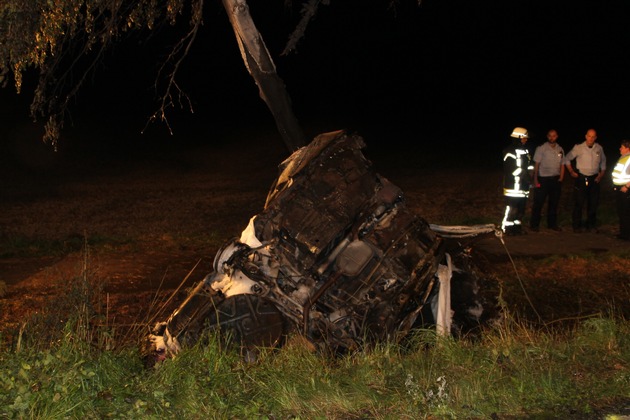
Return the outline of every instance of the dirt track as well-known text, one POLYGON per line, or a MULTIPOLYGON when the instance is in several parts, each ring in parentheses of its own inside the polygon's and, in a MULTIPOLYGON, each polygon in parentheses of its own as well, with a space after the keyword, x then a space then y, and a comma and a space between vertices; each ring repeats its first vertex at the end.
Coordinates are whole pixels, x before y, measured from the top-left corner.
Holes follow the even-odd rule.
POLYGON ((500 257, 508 253, 514 257, 540 257, 578 255, 586 253, 599 254, 609 251, 616 251, 622 249, 630 250, 630 241, 624 241, 616 238, 616 225, 601 226, 596 232, 574 233, 569 227, 560 232, 542 229, 538 232, 529 231, 526 235, 518 236, 504 236, 500 238, 495 236, 488 236, 476 242, 476 247, 493 256, 500 257))

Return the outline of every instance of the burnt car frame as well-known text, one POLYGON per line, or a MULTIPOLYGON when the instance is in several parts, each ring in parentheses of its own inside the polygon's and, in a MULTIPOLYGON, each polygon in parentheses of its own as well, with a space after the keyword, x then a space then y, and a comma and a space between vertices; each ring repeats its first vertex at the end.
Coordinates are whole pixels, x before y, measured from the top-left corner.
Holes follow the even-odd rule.
POLYGON ((271 187, 263 210, 252 218, 239 237, 228 241, 216 254, 212 272, 196 285, 168 319, 155 325, 148 338, 148 360, 157 361, 176 354, 184 347, 192 345, 210 332, 219 331, 239 345, 245 354, 253 355, 260 346, 279 346, 289 334, 300 333, 319 350, 337 353, 355 349, 364 344, 384 340, 400 341, 416 328, 437 327, 439 334, 460 334, 476 328, 488 317, 488 304, 479 292, 482 277, 476 267, 465 239, 497 231, 494 225, 452 228, 432 225, 408 209, 401 189, 373 170, 372 164, 364 155, 365 142, 359 135, 338 131, 319 135, 308 145, 296 151, 279 166, 279 175, 271 187))

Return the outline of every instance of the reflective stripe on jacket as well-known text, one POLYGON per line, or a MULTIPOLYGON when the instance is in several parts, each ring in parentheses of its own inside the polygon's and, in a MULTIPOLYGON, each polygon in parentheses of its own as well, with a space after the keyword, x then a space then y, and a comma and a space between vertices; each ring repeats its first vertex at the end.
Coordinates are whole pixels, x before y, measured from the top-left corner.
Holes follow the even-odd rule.
POLYGON ((533 169, 529 154, 529 150, 524 147, 515 147, 505 151, 503 159, 504 163, 504 171, 507 171, 504 178, 504 182, 503 195, 509 197, 527 197, 529 193, 529 175, 528 171, 533 169), (508 161, 513 159, 513 163, 508 161))
POLYGON ((614 185, 627 185, 630 181, 630 175, 629 171, 630 161, 630 154, 627 154, 620 157, 615 166, 612 172, 612 179, 614 185))

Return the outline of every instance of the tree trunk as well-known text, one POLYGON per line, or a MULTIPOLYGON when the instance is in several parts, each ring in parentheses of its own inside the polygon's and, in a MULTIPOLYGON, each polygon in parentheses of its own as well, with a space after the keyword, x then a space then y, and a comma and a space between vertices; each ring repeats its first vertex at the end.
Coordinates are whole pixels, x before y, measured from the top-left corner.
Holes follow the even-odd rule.
POLYGON ((293 112, 290 99, 283 81, 277 74, 275 66, 263 40, 254 23, 249 12, 249 8, 245 0, 223 0, 223 4, 227 12, 236 36, 243 60, 250 74, 254 79, 259 88, 259 94, 271 111, 281 135, 288 149, 292 152, 307 144, 303 132, 293 112))

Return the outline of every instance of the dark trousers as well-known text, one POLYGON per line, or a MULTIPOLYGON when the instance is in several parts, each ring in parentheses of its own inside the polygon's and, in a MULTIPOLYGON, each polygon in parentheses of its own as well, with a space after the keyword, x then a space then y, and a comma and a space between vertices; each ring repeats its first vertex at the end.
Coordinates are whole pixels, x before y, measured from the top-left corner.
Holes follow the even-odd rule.
POLYGON ((630 192, 624 193, 617 189, 616 193, 617 211, 619 218, 619 237, 623 239, 630 240, 630 192))
POLYGON ((596 213, 599 202, 600 190, 600 184, 595 182, 596 175, 590 176, 585 176, 580 173, 578 177, 575 181, 573 194, 574 200, 574 205, 572 215, 572 228, 578 229, 583 227, 589 229, 596 227, 596 213), (583 210, 586 203, 586 221, 584 222, 582 218, 583 210))
POLYGON ((538 228, 540 224, 542 210, 545 202, 548 198, 547 211, 547 228, 553 228, 557 227, 557 219, 558 207, 560 199, 562 185, 559 180, 559 176, 541 177, 539 175, 538 180, 540 186, 534 189, 534 193, 530 225, 533 228, 538 228))

